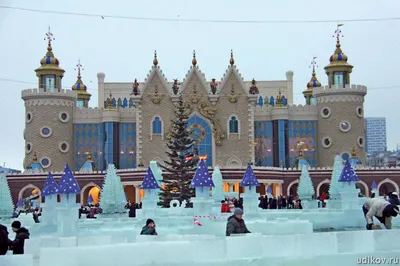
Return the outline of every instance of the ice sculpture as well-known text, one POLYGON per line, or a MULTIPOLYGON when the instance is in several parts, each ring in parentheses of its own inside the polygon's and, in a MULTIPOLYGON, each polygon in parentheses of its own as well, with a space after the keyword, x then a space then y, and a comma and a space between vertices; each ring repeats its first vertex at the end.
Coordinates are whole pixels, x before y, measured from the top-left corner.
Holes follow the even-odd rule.
POLYGON ((297 193, 302 202, 302 205, 304 209, 311 209, 317 207, 313 204, 312 197, 314 196, 315 192, 313 184, 310 176, 308 170, 308 166, 304 164, 303 163, 301 170, 302 170, 297 190, 297 193))
POLYGON ((49 226, 56 226, 57 224, 57 210, 56 212, 57 204, 57 196, 59 192, 59 187, 54 179, 53 174, 49 173, 44 184, 42 191, 42 196, 45 196, 45 202, 42 206, 42 219, 41 221, 44 225, 49 226))
POLYGON ((148 218, 150 217, 154 217, 156 213, 158 198, 158 192, 160 188, 159 184, 155 177, 151 168, 149 167, 145 176, 142 182, 142 184, 141 188, 145 191, 145 195, 142 199, 143 212, 144 216, 148 218))
POLYGON ((155 161, 150 161, 149 165, 153 174, 159 185, 160 186, 161 186, 163 179, 162 171, 158 165, 159 164, 155 161))
POLYGON ((4 173, 0 173, 0 218, 9 218, 11 217, 14 210, 14 205, 12 199, 10 190, 8 184, 6 175, 4 173))
POLYGON ((273 192, 272 188, 270 184, 268 184, 268 186, 266 190, 266 193, 268 197, 271 197, 273 192))
POLYGON ((79 204, 76 204, 76 194, 80 194, 81 190, 68 164, 65 167, 62 175, 58 185, 58 192, 61 196, 61 202, 58 206, 57 210, 58 214, 58 234, 61 236, 73 236, 77 235, 78 229, 78 224, 79 218, 77 214, 77 209, 79 208, 79 204))
POLYGON ((260 194, 256 192, 256 188, 260 185, 251 167, 250 162, 247 167, 246 171, 240 184, 240 186, 245 188, 245 193, 242 193, 241 195, 243 199, 243 206, 246 217, 251 216, 257 216, 258 214, 259 209, 258 207, 260 194))
POLYGON ((126 200, 125 193, 121 181, 120 176, 117 175, 117 170, 113 164, 108 164, 107 171, 100 196, 100 205, 103 211, 103 214, 122 213, 126 212, 125 208, 126 200))
POLYGON ((346 161, 346 163, 339 178, 339 183, 340 181, 343 185, 342 192, 340 193, 341 195, 342 208, 345 209, 355 209, 359 207, 359 201, 358 197, 359 193, 359 189, 356 188, 356 183, 360 180, 357 175, 350 163, 349 161, 346 161))
POLYGON ((329 200, 328 207, 331 209, 341 209, 341 198, 340 193, 342 189, 343 185, 343 184, 339 182, 339 178, 343 169, 343 161, 340 155, 336 155, 334 161, 333 170, 331 176, 331 180, 329 188, 329 200))
POLYGON ((221 172, 219 168, 220 167, 214 167, 214 170, 212 175, 212 179, 215 186, 212 189, 212 197, 216 204, 220 205, 220 202, 225 199, 224 195, 223 186, 223 180, 221 172))
POLYGON ((204 160, 200 160, 199 164, 196 171, 192 181, 190 187, 195 189, 195 198, 192 198, 194 215, 199 216, 206 216, 211 214, 212 210, 213 199, 210 198, 209 195, 210 188, 214 188, 215 186, 206 166, 204 160))

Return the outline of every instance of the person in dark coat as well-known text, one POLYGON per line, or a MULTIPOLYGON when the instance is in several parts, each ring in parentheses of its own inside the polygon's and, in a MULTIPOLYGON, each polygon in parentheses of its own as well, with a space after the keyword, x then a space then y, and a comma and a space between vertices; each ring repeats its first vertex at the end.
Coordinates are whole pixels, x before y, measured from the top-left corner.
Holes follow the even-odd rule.
POLYGON ((9 243, 10 247, 13 251, 14 256, 15 255, 20 255, 24 254, 24 248, 25 240, 29 238, 30 234, 28 230, 26 228, 22 227, 21 226, 21 222, 17 221, 14 221, 11 225, 12 229, 16 234, 14 241, 10 241, 9 243))
POLYGON ((157 235, 156 228, 155 230, 156 226, 153 220, 152 219, 148 219, 146 222, 146 224, 142 229, 141 233, 139 234, 144 235, 157 235))
POLYGON ((229 236, 233 234, 242 234, 251 233, 247 228, 244 221, 242 217, 243 215, 243 210, 239 208, 237 208, 234 210, 234 214, 228 218, 227 222, 226 231, 226 236, 229 236))
POLYGON ((135 204, 129 203, 128 210, 129 208, 129 214, 128 214, 130 218, 136 217, 136 211, 137 207, 138 207, 136 203, 135 204))
POLYGON ((7 227, 1 224, 0 225, 0 256, 2 255, 6 255, 8 250, 9 245, 8 232, 7 227))

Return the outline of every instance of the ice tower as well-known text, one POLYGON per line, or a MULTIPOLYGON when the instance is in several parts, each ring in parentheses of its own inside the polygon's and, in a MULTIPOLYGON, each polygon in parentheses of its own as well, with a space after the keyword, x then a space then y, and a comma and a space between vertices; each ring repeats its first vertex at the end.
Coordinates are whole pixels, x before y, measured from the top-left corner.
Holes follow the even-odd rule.
POLYGON ((54 179, 53 174, 49 173, 44 184, 42 191, 42 196, 45 196, 45 202, 42 206, 42 223, 49 226, 56 226, 57 224, 57 214, 56 210, 57 206, 57 196, 59 193, 59 187, 54 179))
POLYGON ((158 194, 160 187, 157 180, 156 179, 151 168, 149 167, 145 176, 142 182, 142 184, 141 188, 145 191, 145 195, 142 199, 143 212, 144 212, 145 217, 150 217, 155 215, 156 213, 158 198, 158 194))
POLYGON ((14 206, 11 195, 9 186, 8 185, 7 178, 5 174, 4 173, 0 173, 0 218, 9 218, 11 217, 14 210, 14 206))
POLYGON ((103 210, 103 214, 123 213, 127 210, 125 210, 126 198, 125 193, 122 185, 120 176, 117 174, 117 170, 113 164, 109 164, 107 168, 107 174, 106 172, 105 180, 102 187, 100 199, 100 204, 103 210))
POLYGON ((80 194, 81 190, 68 164, 65 167, 62 175, 58 185, 58 192, 61 196, 61 203, 57 209, 58 213, 58 233, 62 236, 76 236, 78 229, 78 218, 77 211, 80 206, 76 202, 76 194, 80 194))
POLYGON ((331 180, 329 188, 329 199, 328 208, 337 209, 341 209, 341 200, 340 202, 341 196, 340 194, 342 186, 342 183, 338 182, 343 169, 343 161, 340 155, 336 155, 334 161, 333 169, 331 177, 331 180))
POLYGON ((371 186, 371 194, 374 193, 375 193, 375 196, 379 196, 379 193, 377 193, 378 191, 378 187, 374 179, 371 186))
POLYGON ((158 165, 156 161, 150 161, 150 168, 153 173, 154 176, 157 181, 159 186, 161 186, 163 180, 162 171, 158 165))
POLYGON ((195 189, 195 197, 192 201, 193 203, 194 215, 198 215, 200 216, 207 215, 211 215, 212 211, 212 207, 213 199, 210 198, 210 188, 214 188, 215 186, 206 166, 204 160, 200 160, 198 167, 191 183, 190 187, 195 189))
POLYGON ((212 189, 212 197, 216 203, 220 206, 221 201, 225 199, 223 188, 223 180, 221 172, 219 168, 220 167, 215 166, 214 169, 212 176, 212 179, 215 186, 212 189))
POLYGON ((339 178, 339 183, 340 181, 343 185, 341 194, 342 208, 345 209, 354 209, 358 207, 359 207, 359 201, 358 197, 359 193, 359 189, 356 188, 356 182, 360 181, 356 173, 352 167, 349 161, 347 161, 345 165, 339 178))
POLYGON ((313 184, 311 178, 309 174, 308 167, 307 165, 303 164, 301 170, 302 170, 297 190, 297 193, 299 197, 302 201, 302 205, 304 209, 309 209, 317 207, 310 203, 313 203, 312 198, 315 194, 315 192, 313 184))
POLYGON ((243 205, 244 211, 246 216, 256 216, 258 213, 259 208, 258 207, 260 194, 256 192, 256 188, 260 185, 251 167, 250 162, 247 167, 246 171, 240 184, 240 186, 245 188, 245 193, 241 194, 243 199, 243 205))

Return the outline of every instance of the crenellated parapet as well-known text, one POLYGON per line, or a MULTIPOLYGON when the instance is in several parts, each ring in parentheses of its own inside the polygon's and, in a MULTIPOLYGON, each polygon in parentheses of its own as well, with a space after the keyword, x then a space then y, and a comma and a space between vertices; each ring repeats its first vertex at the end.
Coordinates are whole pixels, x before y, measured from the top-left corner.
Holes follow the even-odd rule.
POLYGON ((351 102, 364 102, 364 97, 367 93, 367 87, 363 85, 346 85, 345 87, 341 86, 335 86, 326 86, 318 87, 313 89, 313 94, 314 98, 316 98, 318 103, 331 102, 340 102, 344 101, 351 102))
POLYGON ((129 123, 136 122, 136 108, 133 107, 129 108, 124 108, 120 107, 120 108, 113 110, 108 110, 101 108, 74 108, 74 124, 97 123, 110 122, 114 122, 129 123))
POLYGON ((266 105, 262 106, 255 106, 255 121, 261 121, 284 120, 304 120, 308 121, 313 120, 318 120, 318 111, 317 106, 313 105, 294 105, 286 107, 274 107, 270 105, 266 105))
POLYGON ((42 88, 37 89, 26 89, 21 92, 21 97, 25 102, 25 106, 43 106, 47 105, 54 106, 64 106, 71 107, 75 106, 75 102, 77 98, 77 94, 75 91, 62 89, 58 90, 59 89, 54 89, 54 91, 46 90, 42 88))

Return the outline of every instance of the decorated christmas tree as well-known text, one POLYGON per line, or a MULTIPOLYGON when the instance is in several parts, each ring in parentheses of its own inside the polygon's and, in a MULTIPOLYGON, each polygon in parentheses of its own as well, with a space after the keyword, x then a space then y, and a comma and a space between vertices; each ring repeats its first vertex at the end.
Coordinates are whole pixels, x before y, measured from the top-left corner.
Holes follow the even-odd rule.
POLYGON ((313 184, 311 178, 309 174, 307 165, 303 164, 302 166, 302 170, 298 186, 297 191, 297 193, 300 199, 305 200, 311 200, 313 195, 315 194, 315 192, 313 184))
POLYGON ((350 184, 354 184, 360 180, 358 176, 351 165, 348 159, 341 173, 339 178, 339 182, 349 183, 350 184))
POLYGON ((250 162, 247 167, 246 171, 240 184, 241 187, 255 187, 260 186, 259 182, 258 182, 257 178, 254 173, 252 168, 251 167, 250 162))
POLYGON ((340 155, 336 155, 334 161, 333 169, 331 177, 331 180, 329 188, 329 197, 334 200, 336 199, 340 199, 340 194, 342 185, 339 182, 339 178, 343 169, 343 164, 342 159, 340 155))
POLYGON ((124 189, 123 191, 123 186, 121 182, 120 176, 117 175, 117 170, 113 164, 109 164, 107 170, 107 171, 100 195, 100 206, 103 210, 103 214, 121 213, 125 212, 126 199, 124 189))
POLYGON ((176 106, 176 119, 172 121, 172 125, 169 132, 168 137, 169 140, 167 144, 168 150, 166 153, 169 159, 163 162, 166 164, 160 166, 166 173, 163 181, 164 185, 161 189, 159 196, 160 196, 160 205, 167 207, 172 199, 177 199, 181 202, 188 200, 194 195, 194 193, 190 186, 194 170, 197 164, 198 159, 193 154, 192 150, 195 142, 191 137, 191 133, 187 128, 187 121, 189 117, 190 108, 183 102, 182 96, 181 96, 176 106))
POLYGON ((11 217, 14 210, 14 205, 12 199, 10 190, 8 184, 6 175, 4 173, 0 173, 0 217, 7 218, 11 217))

